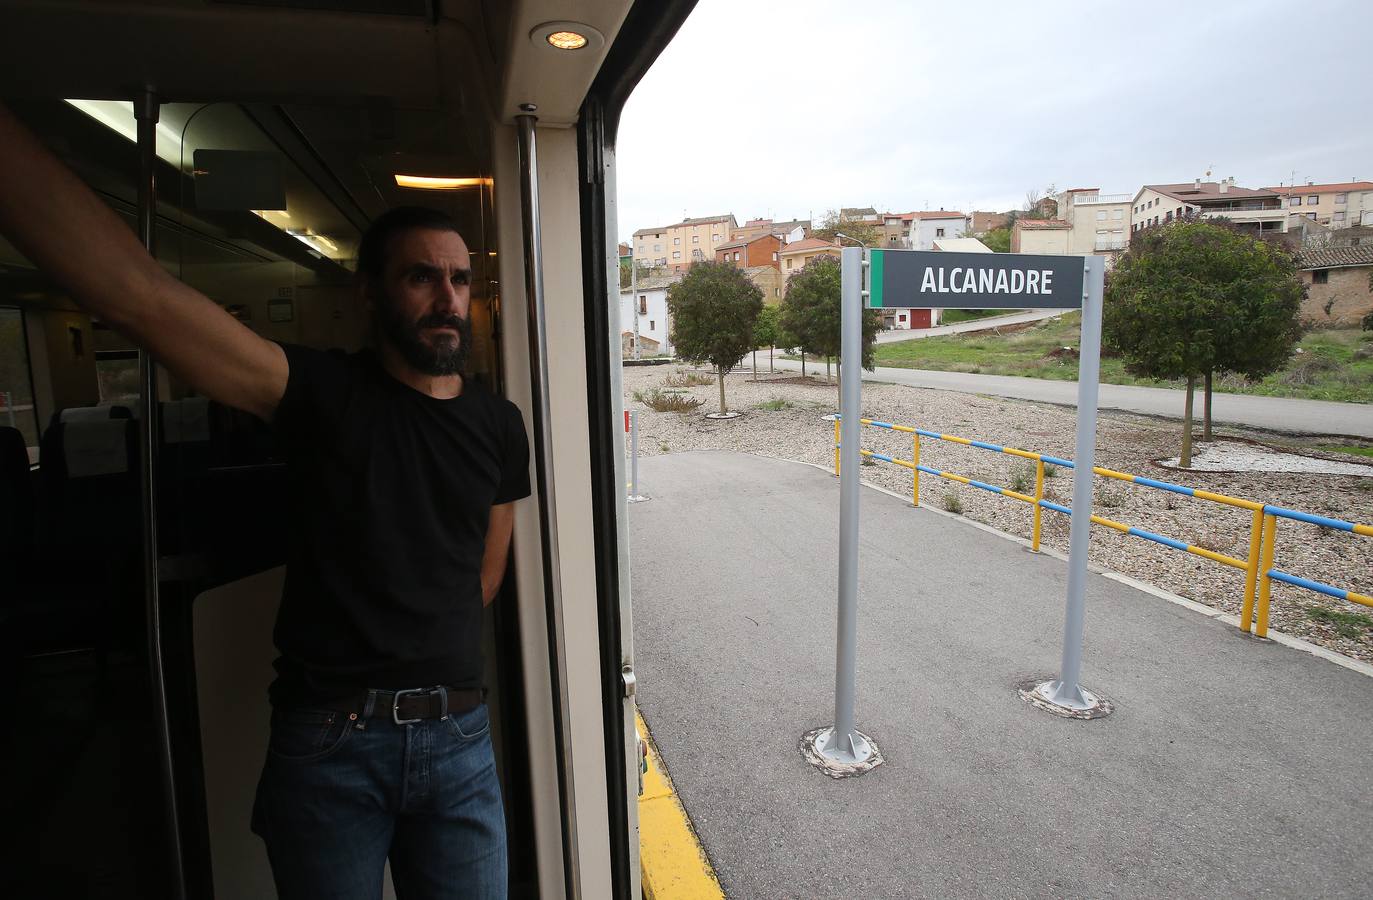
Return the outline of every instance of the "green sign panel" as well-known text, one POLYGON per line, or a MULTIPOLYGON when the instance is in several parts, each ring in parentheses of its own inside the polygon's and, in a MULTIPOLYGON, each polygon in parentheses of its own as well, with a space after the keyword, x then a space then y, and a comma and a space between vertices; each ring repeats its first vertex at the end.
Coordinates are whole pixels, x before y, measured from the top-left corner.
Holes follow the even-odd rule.
POLYGON ((873 249, 869 253, 869 308, 1053 308, 1076 309, 1083 307, 1084 257, 1064 256, 873 249))

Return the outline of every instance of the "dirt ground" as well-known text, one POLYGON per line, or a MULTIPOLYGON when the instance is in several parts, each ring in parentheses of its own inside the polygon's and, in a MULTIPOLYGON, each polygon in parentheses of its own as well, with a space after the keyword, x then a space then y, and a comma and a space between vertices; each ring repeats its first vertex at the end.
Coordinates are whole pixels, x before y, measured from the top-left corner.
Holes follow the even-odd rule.
MULTIPOLYGON (((689 367, 660 366, 624 368, 625 407, 639 412, 641 455, 701 449, 733 450, 832 466, 834 426, 820 417, 837 409, 837 385, 816 377, 740 372, 726 377, 728 406, 744 415, 724 422, 703 417, 719 407, 716 383, 684 384, 689 367), (653 389, 705 402, 688 413, 656 412, 639 399, 653 389)), ((1178 454, 1181 427, 1177 421, 1103 411, 1098 422, 1096 465, 1213 492, 1356 522, 1373 522, 1373 463, 1366 476, 1249 472, 1179 472, 1156 463, 1178 454)), ((1051 405, 894 385, 864 384, 863 416, 1071 459, 1074 449, 1075 411, 1051 405)), ((1240 559, 1248 558, 1251 512, 1098 477, 1094 514, 1240 559)), ((1103 527, 1095 527, 1091 539, 1091 562, 1233 614, 1241 609, 1245 572, 1103 527)), ((1284 571, 1365 594, 1373 594, 1373 539, 1293 521, 1279 519, 1274 566, 1284 571)), ((1373 663, 1373 609, 1274 582, 1269 626, 1373 663)), ((923 473, 920 504, 953 511, 1021 537, 1030 537, 1032 514, 1030 505, 923 473)), ((1034 463, 1013 456, 922 438, 920 462, 931 467, 1034 494, 1034 463)), ((1314 450, 1331 441, 1224 427, 1216 435, 1346 462, 1360 462, 1360 457, 1314 450)), ((905 468, 878 461, 863 466, 864 482, 910 495, 913 475, 905 468)), ((909 460, 911 435, 865 428, 864 448, 909 460)), ((1045 510, 1042 515, 1042 544, 1067 553, 1068 517, 1045 510)), ((1071 506, 1072 470, 1062 468, 1046 479, 1045 497, 1071 506)))

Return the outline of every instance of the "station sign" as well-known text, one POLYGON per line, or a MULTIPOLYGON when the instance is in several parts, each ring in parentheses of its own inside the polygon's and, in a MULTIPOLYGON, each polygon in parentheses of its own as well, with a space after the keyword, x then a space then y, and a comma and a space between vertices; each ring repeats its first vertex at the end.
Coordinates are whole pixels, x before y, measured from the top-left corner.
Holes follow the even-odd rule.
POLYGON ((1023 309, 1027 308, 1080 309, 1083 303, 1084 257, 1073 256, 873 249, 869 251, 868 306, 872 308, 910 308, 1023 309))

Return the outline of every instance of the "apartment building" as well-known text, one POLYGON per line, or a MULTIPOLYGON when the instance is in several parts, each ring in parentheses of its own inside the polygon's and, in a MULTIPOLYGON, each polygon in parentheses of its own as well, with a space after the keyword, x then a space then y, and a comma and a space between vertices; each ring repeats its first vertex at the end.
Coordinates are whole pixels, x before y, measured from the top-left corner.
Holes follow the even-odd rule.
POLYGON ((877 246, 889 249, 909 249, 909 244, 911 225, 914 220, 915 213, 883 213, 881 217, 880 235, 877 246))
POLYGON ((1077 188, 1065 191, 1055 196, 1059 212, 1057 219, 1068 224, 1066 253, 1072 255, 1117 255, 1128 246, 1132 199, 1129 193, 1104 194, 1097 188, 1077 188))
POLYGON ((678 224, 637 230, 633 235, 634 257, 640 267, 662 267, 674 272, 685 272, 693 263, 715 259, 715 248, 730 240, 730 235, 738 226, 734 215, 727 215, 685 219, 678 224))
POLYGON ((769 266, 780 269, 779 253, 783 246, 782 239, 775 234, 767 233, 748 239, 735 240, 721 245, 716 249, 714 259, 718 262, 725 262, 743 269, 760 266, 769 266))
POLYGON ((812 220, 797 220, 775 221, 771 219, 750 219, 744 225, 732 230, 729 240, 734 241, 751 239, 766 234, 777 235, 785 244, 808 237, 812 228, 812 220))
POLYGON ((962 212, 941 210, 935 211, 923 211, 910 213, 911 218, 907 241, 910 249, 921 250, 932 250, 935 240, 962 237, 969 231, 969 219, 962 212))
POLYGON ((1373 225, 1373 181, 1355 181, 1340 183, 1316 184, 1308 181, 1305 185, 1296 186, 1290 185, 1265 188, 1280 195, 1282 207, 1288 212, 1289 230, 1294 219, 1304 218, 1334 229, 1363 225, 1373 225))
POLYGON ((1277 192, 1265 189, 1249 189, 1236 186, 1232 177, 1218 182, 1204 182, 1198 179, 1191 183, 1144 185, 1131 200, 1131 234, 1151 226, 1165 224, 1185 215, 1195 213, 1202 217, 1224 217, 1242 228, 1262 233, 1284 233, 1287 228, 1287 213, 1277 192))

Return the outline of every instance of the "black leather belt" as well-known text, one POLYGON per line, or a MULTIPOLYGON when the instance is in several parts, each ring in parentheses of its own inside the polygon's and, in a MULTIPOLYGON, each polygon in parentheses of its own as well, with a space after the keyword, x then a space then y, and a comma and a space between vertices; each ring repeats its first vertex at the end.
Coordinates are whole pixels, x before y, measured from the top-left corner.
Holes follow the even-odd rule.
POLYGON ((382 690, 369 691, 361 697, 326 705, 330 708, 366 718, 389 717, 395 724, 400 725, 467 712, 484 701, 482 689, 458 689, 437 686, 429 688, 409 689, 396 691, 382 690))

